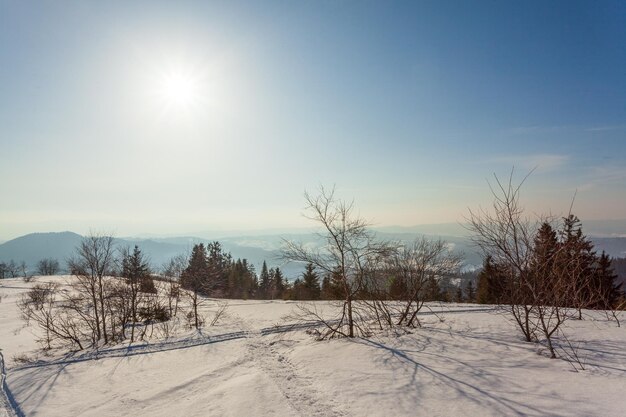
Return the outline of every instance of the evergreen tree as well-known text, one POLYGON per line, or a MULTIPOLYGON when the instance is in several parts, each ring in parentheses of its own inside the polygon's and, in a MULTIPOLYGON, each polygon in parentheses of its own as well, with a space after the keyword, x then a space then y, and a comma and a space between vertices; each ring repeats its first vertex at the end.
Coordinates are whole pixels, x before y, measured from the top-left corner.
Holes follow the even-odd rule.
POLYGON ((249 264, 246 259, 238 259, 232 262, 228 268, 228 295, 232 298, 237 298, 248 299, 256 295, 258 286, 257 279, 253 266, 249 264))
POLYGON ((242 261, 243 268, 242 287, 242 297, 245 299, 253 298, 255 296, 258 289, 258 282, 255 270, 253 265, 249 264, 245 258, 242 261))
POLYGON ((389 280, 389 297, 394 300, 400 300, 407 295, 408 291, 408 286, 407 288, 406 281, 401 277, 403 276, 392 276, 389 280))
POLYGON ((198 329, 201 323, 199 315, 198 308, 200 301, 199 294, 208 294, 209 288, 208 282, 209 274, 209 267, 207 259, 207 253, 206 249, 202 243, 194 245, 188 265, 181 275, 180 282, 182 287, 191 291, 191 296, 192 310, 195 328, 198 329))
POLYGON ((570 281, 573 287, 571 305, 578 310, 578 319, 582 319, 582 309, 589 306, 590 300, 594 298, 595 289, 590 286, 592 282, 590 279, 593 273, 593 267, 596 257, 592 243, 582 232, 582 226, 580 221, 575 215, 570 215, 563 219, 563 228, 561 232, 561 248, 559 260, 561 271, 570 281))
POLYGON ((225 252, 218 241, 213 242, 208 244, 207 247, 208 285, 211 295, 216 296, 226 296, 228 293, 228 289, 229 269, 232 264, 232 258, 230 254, 225 252))
POLYGON ((125 254, 122 260, 122 276, 130 282, 134 282, 139 283, 140 279, 149 274, 148 262, 144 259, 143 255, 137 245, 135 245, 132 254, 125 254))
POLYGON ((325 275, 322 280, 321 291, 321 299, 328 300, 337 300, 342 299, 342 293, 341 284, 342 286, 341 276, 339 272, 333 272, 325 275))
POLYGON ((323 277, 321 287, 321 298, 324 300, 330 300, 334 299, 334 292, 332 288, 330 274, 329 276, 328 274, 323 277))
POLYGON ((466 286, 467 302, 472 303, 476 302, 476 293, 473 282, 470 280, 466 286))
POLYGON ((463 298, 463 292, 461 286, 459 286, 456 288, 455 295, 455 302, 460 303, 462 303, 464 299, 463 298))
MULTIPOLYGON (((560 246, 556 232, 549 223, 544 222, 538 230, 535 236, 533 244, 533 256, 530 263, 529 279, 524 288, 526 291, 530 291, 534 300, 544 305, 559 305, 563 303, 562 295, 558 292, 566 291, 564 288, 558 289, 560 278, 559 264, 560 246)), ((531 294, 526 294, 529 298, 531 294)))
POLYGON ((156 289, 152 280, 147 262, 136 244, 132 253, 125 252, 122 259, 122 277, 126 279, 127 289, 127 295, 129 315, 133 324, 131 327, 131 342, 133 342, 135 337, 135 323, 139 322, 139 305, 141 300, 140 293, 144 292, 156 293, 156 289))
POLYGON ((444 297, 442 293, 436 278, 432 276, 426 280, 425 297, 423 298, 427 301, 441 301, 444 297))
POLYGON ((481 304, 495 304, 507 302, 505 295, 505 288, 507 284, 507 278, 502 268, 496 264, 491 256, 487 256, 484 261, 482 270, 478 275, 478 283, 477 288, 476 301, 481 304))
POLYGON ((270 269, 270 273, 272 285, 271 284, 272 290, 272 299, 277 299, 282 298, 286 288, 284 278, 280 270, 277 266, 275 269, 270 269))
POLYGON ((618 277, 615 273, 609 256, 603 251, 601 255, 597 260, 594 272, 594 281, 595 285, 598 290, 599 299, 594 303, 593 307, 604 309, 610 309, 614 307, 622 294, 621 288, 622 284, 617 282, 618 277))
MULTIPOLYGON (((316 300, 320 299, 321 290, 318 275, 313 264, 312 263, 308 263, 303 274, 302 278, 303 294, 300 295, 304 298, 299 299, 316 300)), ((295 289, 295 282, 294 287, 295 289)))
POLYGON ((230 298, 242 298, 242 283, 243 269, 243 265, 240 259, 238 259, 229 267, 228 284, 228 293, 230 298))
POLYGON ((306 296, 306 291, 304 287, 304 285, 301 279, 297 278, 294 282, 292 287, 291 289, 290 296, 289 298, 293 300, 303 300, 307 299, 306 296))
POLYGON ((204 244, 195 244, 192 250, 188 265, 181 275, 180 282, 183 288, 200 293, 206 294, 206 282, 208 281, 209 269, 207 259, 207 253, 204 244))
POLYGON ((259 285, 258 298, 263 299, 267 299, 270 297, 271 283, 271 278, 267 266, 266 262, 264 261, 262 266, 261 273, 259 279, 259 285))

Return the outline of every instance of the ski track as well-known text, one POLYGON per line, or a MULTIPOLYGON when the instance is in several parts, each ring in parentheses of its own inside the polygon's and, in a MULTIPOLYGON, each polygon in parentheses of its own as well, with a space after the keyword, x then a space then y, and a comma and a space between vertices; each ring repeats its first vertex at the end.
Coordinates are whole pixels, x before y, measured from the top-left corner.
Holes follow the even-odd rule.
POLYGON ((25 417, 14 398, 10 390, 6 381, 7 378, 4 357, 0 351, 0 417, 25 417))
MULTIPOLYGON (((57 360, 49 361, 40 361, 12 368, 12 370, 20 370, 59 365, 65 365, 94 360, 135 356, 191 348, 204 345, 241 339, 247 339, 246 348, 246 356, 237 361, 238 364, 250 362, 271 379, 295 413, 303 417, 342 417, 347 415, 326 399, 324 395, 315 388, 311 377, 298 373, 297 366, 281 353, 281 349, 287 349, 297 342, 292 340, 280 339, 281 334, 321 326, 322 322, 313 322, 277 325, 254 330, 245 320, 238 318, 238 324, 242 330, 233 332, 174 341, 100 349, 75 355, 71 354, 57 360)), ((14 401, 7 385, 3 358, 0 357, 2 368, 2 392, 0 396, 0 417, 25 417, 18 404, 14 401)), ((492 311, 494 308, 463 308, 465 309, 420 312, 419 315, 427 315, 492 311)), ((202 378, 216 374, 214 372, 202 378)))
MULTIPOLYGON (((200 338, 186 339, 176 341, 152 343, 122 347, 100 349, 75 355, 69 355, 61 359, 52 361, 38 361, 33 363, 12 368, 16 370, 58 365, 63 365, 101 359, 125 357, 183 349, 215 343, 245 338, 273 335, 322 326, 322 322, 313 322, 271 326, 256 330, 249 327, 245 321, 239 319, 239 325, 244 330, 221 334, 205 336, 200 338)), ((419 316, 428 315, 473 312, 493 311, 493 308, 472 308, 466 309, 439 311, 427 311, 418 313, 419 316)))

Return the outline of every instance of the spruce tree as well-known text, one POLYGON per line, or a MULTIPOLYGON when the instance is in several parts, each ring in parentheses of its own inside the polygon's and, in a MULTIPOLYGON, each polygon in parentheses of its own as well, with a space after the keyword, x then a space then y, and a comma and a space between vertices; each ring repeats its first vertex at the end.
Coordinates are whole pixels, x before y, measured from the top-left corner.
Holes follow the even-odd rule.
POLYGON ((130 317, 133 323, 131 327, 131 342, 134 342, 135 330, 135 325, 139 320, 139 316, 140 292, 156 292, 153 282, 149 274, 148 264, 136 244, 132 253, 125 252, 122 261, 122 275, 126 280, 127 285, 130 311, 130 317))
POLYGON ((546 305, 555 305, 562 304, 563 300, 562 295, 558 292, 567 291, 563 288, 559 288, 560 275, 559 257, 562 253, 556 232, 549 223, 544 222, 537 231, 533 244, 533 255, 530 265, 530 275, 525 290, 532 292, 534 301, 546 305))
POLYGON ((476 292, 472 281, 470 280, 467 285, 466 288, 467 299, 466 301, 470 303, 475 303, 476 301, 476 292))
POLYGON ((229 270, 233 262, 230 253, 225 252, 218 241, 213 242, 208 244, 206 249, 207 253, 208 279, 208 283, 210 290, 212 296, 225 296, 228 292, 228 288, 229 270))
POLYGON ((268 299, 270 295, 271 285, 271 278, 267 266, 266 262, 264 261, 262 266, 261 273, 259 279, 259 297, 257 298, 264 299, 268 299))
POLYGON ((282 298, 285 291, 285 285, 284 278, 280 270, 277 266, 275 269, 270 269, 270 273, 272 284, 272 299, 277 299, 282 298))
POLYGON ((496 264, 491 256, 487 256, 484 261, 482 269, 478 275, 478 279, 476 301, 481 304, 490 304, 507 303, 505 289, 508 284, 506 275, 500 266, 496 264))
MULTIPOLYGON (((320 287, 319 278, 314 266, 312 263, 308 263, 305 268, 302 278, 302 284, 304 291, 304 293, 300 295, 305 299, 312 300, 316 300, 320 299, 321 288, 320 287)), ((295 283, 294 286, 295 289, 295 283)))
POLYGON ((615 273, 608 255, 603 251, 601 255, 597 260, 594 270, 594 283, 598 291, 598 299, 592 307, 604 309, 612 309, 616 304, 622 294, 621 288, 622 284, 617 282, 618 277, 615 273))
POLYGON ((334 299, 334 293, 331 287, 331 283, 330 274, 329 276, 328 274, 323 277, 321 287, 321 299, 326 300, 330 300, 334 299))
POLYGON ((463 301, 463 292, 461 286, 459 286, 456 288, 455 295, 455 300, 453 300, 457 303, 462 303, 463 301))
POLYGON ((588 307, 590 301, 594 296, 595 289, 590 286, 590 278, 593 273, 593 267, 596 257, 592 243, 582 232, 582 226, 580 221, 575 215, 570 215, 563 219, 563 228, 561 232, 561 243, 562 247, 559 259, 561 271, 569 279, 573 289, 572 294, 571 306, 578 310, 578 320, 582 319, 582 309, 588 307))
POLYGON ((431 277, 427 278, 426 282, 425 301, 439 301, 443 298, 439 284, 436 278, 431 276, 431 277))
POLYGON ((209 275, 209 268, 207 258, 207 253, 206 249, 202 243, 194 245, 188 265, 181 275, 180 281, 182 287, 191 291, 191 298, 194 323, 195 328, 198 329, 200 325, 200 319, 198 309, 200 301, 199 294, 207 295, 209 287, 208 283, 209 275))
POLYGON ((297 278, 294 282, 291 290, 290 299, 297 300, 302 300, 307 299, 306 296, 306 291, 304 287, 304 285, 301 279, 297 278))

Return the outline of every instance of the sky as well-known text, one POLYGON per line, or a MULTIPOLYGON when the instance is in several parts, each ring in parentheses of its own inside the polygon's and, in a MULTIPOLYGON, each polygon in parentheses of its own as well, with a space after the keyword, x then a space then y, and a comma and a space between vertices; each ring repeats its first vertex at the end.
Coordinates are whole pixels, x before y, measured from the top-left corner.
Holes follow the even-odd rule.
POLYGON ((531 213, 567 213, 575 194, 574 211, 583 219, 626 219, 626 1, 581 2, 318 1, 86 2, 0 0, 0 240, 32 232, 105 230, 120 236, 144 234, 178 235, 206 230, 240 230, 305 227, 303 191, 335 186, 338 197, 355 202, 356 213, 378 226, 461 222, 471 208, 490 205, 489 178, 507 177, 514 166, 517 180, 535 168, 522 190, 522 202, 531 213))

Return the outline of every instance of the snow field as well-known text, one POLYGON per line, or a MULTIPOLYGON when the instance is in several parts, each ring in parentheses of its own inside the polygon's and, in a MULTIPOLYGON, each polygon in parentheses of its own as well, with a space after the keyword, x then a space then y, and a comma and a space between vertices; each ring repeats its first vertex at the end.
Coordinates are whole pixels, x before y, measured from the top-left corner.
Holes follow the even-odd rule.
MULTIPOLYGON (((405 333, 376 335, 369 338, 317 341, 303 330, 265 335, 261 330, 277 324, 286 324, 282 319, 293 311, 295 302, 230 300, 227 314, 217 326, 204 328, 201 335, 186 329, 167 341, 152 341, 129 348, 125 345, 102 348, 96 360, 94 352, 81 352, 69 357, 58 352, 47 358, 37 354, 32 329, 23 328, 15 302, 33 284, 15 280, 3 280, 0 284, 0 345, 6 358, 9 387, 26 416, 114 416, 131 414, 141 416, 514 416, 624 416, 626 411, 626 327, 618 328, 601 313, 591 312, 586 320, 567 322, 568 333, 587 369, 577 373, 567 361, 548 359, 540 346, 523 342, 505 316, 484 310, 484 306, 447 304, 432 306, 441 312, 442 321, 432 314, 421 317, 424 327, 405 333), (40 358, 39 362, 24 365, 12 359, 21 353, 40 358), (223 338, 234 332, 240 332, 241 338, 223 338)), ((207 315, 216 305, 209 299, 203 307, 207 315)))

